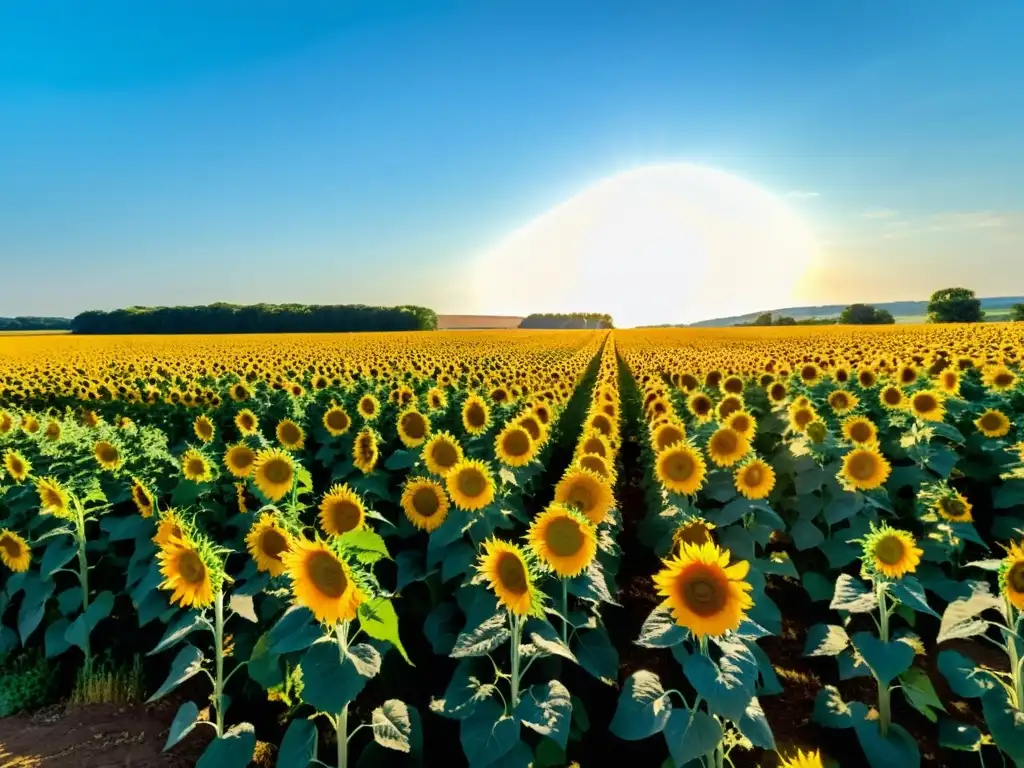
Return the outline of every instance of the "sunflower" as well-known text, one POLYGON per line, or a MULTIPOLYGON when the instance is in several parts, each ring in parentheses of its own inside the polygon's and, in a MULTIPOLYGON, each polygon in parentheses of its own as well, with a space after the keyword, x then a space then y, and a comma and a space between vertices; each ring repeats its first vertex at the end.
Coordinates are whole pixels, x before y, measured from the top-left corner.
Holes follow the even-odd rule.
POLYGON ((954 491, 952 493, 941 497, 936 502, 935 507, 935 511, 944 519, 951 522, 960 522, 967 523, 972 522, 972 506, 963 495, 958 492, 954 491))
POLYGON ((802 382, 808 386, 812 386, 818 382, 821 376, 822 371, 818 366, 813 363, 806 363, 799 369, 799 376, 802 382))
POLYGON ((783 382, 776 382, 769 387, 768 392, 769 399, 776 404, 781 404, 788 398, 788 392, 786 386, 783 382))
POLYGON ((224 456, 223 462, 230 474, 237 478, 243 478, 247 477, 251 474, 256 455, 255 452, 244 443, 239 443, 229 447, 224 456))
POLYGON ((776 478, 773 468, 762 459, 756 458, 745 463, 737 469, 734 475, 734 483, 738 492, 746 498, 752 500, 766 499, 774 487, 776 478))
POLYGON ((246 436, 256 434, 259 428, 258 419, 254 412, 248 409, 241 409, 234 418, 234 423, 242 435, 246 436))
POLYGON ((490 411, 485 401, 473 393, 464 402, 462 408, 462 421, 464 429, 469 434, 475 436, 485 433, 490 425, 490 411))
POLYGON ((569 468, 556 486, 554 500, 575 508, 595 525, 600 525, 606 518, 614 503, 612 489, 609 483, 602 477, 584 469, 569 468))
POLYGON ((805 752, 802 750, 798 750, 795 754, 788 758, 782 758, 779 768, 824 768, 824 764, 819 750, 805 752))
POLYGON ((68 493, 57 479, 53 477, 42 477, 35 481, 36 490, 40 500, 40 506, 42 512, 64 518, 71 518, 70 503, 70 498, 68 493))
POLYGON ((131 492, 132 499, 140 515, 144 518, 148 518, 153 515, 155 503, 152 494, 142 481, 134 477, 131 492))
POLYGON ((656 476, 663 487, 675 493, 690 495, 697 493, 704 481, 706 474, 706 464, 699 450, 688 443, 680 442, 662 451, 656 457, 655 468, 656 476))
POLYGON ((597 536, 594 524, 577 512, 563 504, 553 503, 532 521, 527 538, 530 548, 537 557, 561 578, 573 578, 588 568, 596 556, 597 548, 597 536))
POLYGON ((882 524, 879 528, 872 528, 871 533, 863 540, 863 561, 869 573, 876 575, 880 574, 894 580, 915 571, 924 552, 918 547, 911 533, 882 524))
POLYGON ((333 405, 324 413, 322 421, 323 425, 332 437, 337 437, 347 433, 351 426, 351 419, 343 408, 337 405, 333 405))
POLYGON ((686 521, 679 525, 673 534, 673 550, 683 544, 700 545, 713 542, 712 531, 717 527, 700 516, 686 521))
POLYGON ((9 433, 12 429, 14 425, 14 421, 10 414, 5 411, 0 411, 0 435, 9 433))
POLYGON ((1011 423, 1007 416, 998 409, 988 409, 974 422, 978 429, 985 437, 992 438, 997 438, 1002 437, 1008 434, 1011 427, 1011 423))
POLYGON ((273 577, 279 576, 286 570, 281 556, 291 548, 292 536, 278 524, 273 513, 264 512, 250 530, 246 538, 247 548, 259 571, 267 572, 273 577))
POLYGON ((725 392, 732 394, 739 394, 743 392, 744 386, 744 382, 742 378, 736 375, 729 375, 724 381, 721 386, 721 389, 725 392))
POLYGON ((615 478, 615 471, 608 464, 606 459, 595 454, 582 454, 575 462, 576 466, 594 473, 600 476, 609 482, 613 482, 615 478))
POLYGON ((251 391, 245 382, 237 382, 230 387, 228 391, 229 397, 236 402, 243 402, 247 400, 251 397, 251 391))
POLYGON ((179 538, 171 538, 156 554, 164 580, 160 585, 161 589, 172 591, 170 603, 179 603, 182 607, 203 607, 211 605, 214 600, 214 592, 212 572, 216 570, 208 549, 179 538))
POLYGON ((422 445, 429 436, 431 427, 428 419, 421 412, 411 408, 400 415, 397 422, 397 429, 400 440, 406 448, 413 448, 422 445))
POLYGON ((257 452, 253 465, 253 479, 257 487, 264 496, 272 502, 277 502, 291 491, 295 478, 295 467, 292 457, 284 451, 274 448, 257 452))
POLYGON ((334 484, 324 496, 319 507, 319 516, 321 528, 327 533, 333 536, 341 535, 360 528, 364 526, 366 513, 364 505, 357 493, 346 484, 334 484))
POLYGON ((16 482, 20 483, 26 479, 31 472, 32 466, 30 462, 16 450, 12 449, 8 449, 4 455, 4 466, 8 475, 16 482))
POLYGON ((923 390, 909 396, 909 407, 912 413, 920 420, 938 422, 943 421, 945 413, 942 397, 937 391, 923 390))
POLYGON ((447 398, 443 390, 438 387, 433 387, 428 390, 426 397, 428 408, 432 411, 444 409, 447 405, 447 398))
POLYGON ((943 371, 938 375, 937 384, 940 391, 947 396, 955 396, 959 395, 960 387, 960 375, 958 371, 954 369, 948 369, 943 371))
POLYGON ((1017 381, 1017 376, 1008 368, 1004 365, 998 365, 986 368, 983 374, 983 381, 988 388, 1001 392, 1006 392, 1014 387, 1017 381))
POLYGON ((448 432, 439 432, 430 438, 425 445, 422 452, 422 457, 429 471, 434 474, 443 477, 457 464, 464 458, 462 448, 457 439, 448 432))
POLYGON ((95 443, 93 451, 96 459, 100 466, 104 469, 112 471, 117 469, 122 464, 122 458, 116 446, 105 440, 95 443))
POLYGON ((38 432, 40 428, 39 422, 35 417, 30 414, 27 414, 22 417, 21 428, 27 434, 34 434, 38 432))
POLYGON ((741 435, 728 427, 721 427, 712 434, 708 441, 707 452, 711 460, 720 467, 728 467, 734 465, 749 453, 750 449, 749 441, 741 435))
MULTIPOLYGON (((532 440, 539 445, 543 445, 547 441, 548 435, 547 428, 542 424, 538 418, 530 413, 516 419, 516 423, 523 428, 529 433, 532 440)), ((595 438, 603 441, 604 437, 597 433, 588 433, 588 438, 595 438)))
POLYGON ((864 445, 871 444, 877 441, 877 429, 874 423, 868 418, 864 416, 855 416, 847 419, 843 422, 842 428, 845 438, 849 441, 858 445, 864 445))
POLYGON ((194 431, 199 440, 205 443, 209 443, 214 439, 215 433, 215 428, 212 422, 208 417, 201 415, 196 418, 193 425, 194 431))
POLYGON ((744 410, 740 410, 735 412, 723 421, 723 425, 736 432, 749 441, 753 439, 756 433, 757 427, 756 419, 748 412, 744 410))
POLYGON ((855 394, 843 389, 838 389, 829 394, 828 399, 829 405, 833 412, 839 415, 845 415, 854 409, 859 403, 859 399, 855 394))
POLYGON ((1024 610, 1024 547, 1017 543, 1012 542, 1006 547, 1007 555, 1003 560, 999 570, 999 583, 1002 592, 1018 610, 1024 610))
POLYGON ((497 436, 495 440, 495 454, 499 461, 507 466, 516 467, 523 466, 529 463, 536 454, 537 448, 525 428, 510 422, 497 436))
POLYGON ((259 500, 250 492, 246 483, 242 482, 235 482, 236 498, 236 505, 240 514, 246 514, 251 511, 258 509, 262 506, 259 500))
POLYGON ((918 380, 918 367, 912 364, 907 364, 901 366, 896 373, 896 379, 901 387, 910 387, 918 380))
POLYGON ((829 433, 827 425, 819 418, 815 418, 812 422, 807 425, 805 432, 812 442, 819 445, 825 441, 829 433))
MULTIPOLYGON (((666 422, 656 427, 652 432, 651 441, 656 453, 658 453, 671 446, 686 439, 686 433, 685 426, 681 424, 673 422, 666 422)), ((607 454, 597 451, 591 451, 603 456, 607 454)))
POLYGON ((429 533, 438 528, 447 517, 450 503, 443 487, 435 481, 427 478, 419 477, 413 477, 406 482, 401 499, 401 505, 409 522, 414 526, 429 533))
POLYGON ((171 509, 161 515, 157 528, 156 534, 152 537, 152 541, 159 547, 163 548, 169 545, 172 540, 183 540, 187 538, 185 524, 179 514, 175 510, 171 509))
POLYGON ((653 577, 658 594, 664 598, 662 605, 670 609, 677 624, 690 630, 696 637, 717 636, 738 628, 744 616, 744 612, 754 605, 749 593, 753 587, 744 581, 750 566, 743 560, 729 566, 730 553, 712 543, 696 544, 682 543, 676 556, 663 562, 664 568, 653 577))
POLYGON ((716 409, 718 419, 723 422, 735 413, 743 410, 745 405, 742 397, 735 395, 728 395, 721 400, 716 409))
POLYGON ((292 583, 292 591, 296 603, 309 609, 321 623, 333 624, 355 619, 360 605, 366 600, 366 596, 359 587, 348 564, 328 543, 319 539, 313 540, 299 538, 293 540, 291 548, 282 557, 288 575, 292 583))
POLYGON ((286 450, 293 451, 300 450, 304 447, 305 439, 305 435, 302 429, 297 423, 290 419, 283 419, 278 424, 276 428, 276 437, 278 441, 286 450))
POLYGON ((539 613, 540 595, 534 584, 534 576, 525 551, 520 546, 491 537, 483 543, 483 550, 476 567, 481 578, 488 583, 501 605, 514 614, 521 617, 539 613))
POLYGON ((495 485, 489 466, 482 461, 471 459, 463 459, 451 469, 445 477, 447 492, 457 508, 466 511, 474 511, 482 509, 493 502, 495 494, 495 485))
POLYGON ((15 572, 19 573, 27 571, 31 560, 31 552, 26 540, 17 533, 4 528, 0 532, 0 559, 6 567, 15 572))
POLYGON ((379 453, 376 433, 370 429, 364 429, 357 435, 353 445, 353 463, 355 467, 365 474, 369 474, 374 468, 379 458, 379 453))
POLYGON ((872 444, 858 447, 846 454, 839 474, 847 484, 858 490, 870 490, 881 487, 889 477, 891 470, 890 464, 882 455, 876 445, 872 444))
POLYGON ((48 423, 44 431, 44 437, 50 441, 55 442, 59 441, 62 433, 62 429, 59 422, 51 420, 48 423))
POLYGON ((196 449, 189 448, 182 457, 181 464, 184 476, 188 480, 197 483, 209 482, 213 478, 212 469, 206 457, 196 449))
POLYGON ((380 408, 379 402, 375 396, 371 394, 364 394, 358 402, 357 409, 359 413, 366 422, 371 422, 375 420, 379 414, 380 408))
POLYGON ((880 404, 887 409, 892 410, 898 410, 904 408, 906 404, 906 397, 900 388, 895 385, 888 385, 882 389, 879 395, 880 404))
POLYGON ((714 406, 713 402, 709 396, 701 392, 696 392, 689 397, 687 401, 687 407, 699 423, 705 423, 711 420, 714 406))

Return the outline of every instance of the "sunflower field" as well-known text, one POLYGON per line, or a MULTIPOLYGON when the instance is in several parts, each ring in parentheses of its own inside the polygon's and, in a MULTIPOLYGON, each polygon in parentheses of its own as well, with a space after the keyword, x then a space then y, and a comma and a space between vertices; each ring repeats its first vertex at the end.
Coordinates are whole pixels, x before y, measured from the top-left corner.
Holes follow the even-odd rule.
POLYGON ((139 655, 147 700, 174 702, 164 749, 194 749, 200 766, 458 766, 508 768, 632 764, 681 768, 958 765, 964 761, 1024 765, 1024 338, 1012 323, 972 325, 210 336, 0 336, 0 662, 39 653, 74 701, 110 660, 127 665, 139 655))

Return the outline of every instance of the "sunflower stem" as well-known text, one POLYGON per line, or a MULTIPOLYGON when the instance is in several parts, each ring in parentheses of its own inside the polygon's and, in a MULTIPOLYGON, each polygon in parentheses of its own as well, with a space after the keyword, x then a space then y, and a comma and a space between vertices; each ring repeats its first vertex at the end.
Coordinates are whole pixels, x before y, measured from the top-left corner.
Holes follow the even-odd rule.
MULTIPOLYGON (((884 683, 876 677, 876 681, 878 685, 878 703, 880 732, 883 737, 887 736, 891 718, 891 693, 888 683, 884 683)), ((890 613, 887 607, 885 585, 884 581, 878 580, 875 585, 877 597, 880 608, 880 640, 884 643, 889 643, 889 623, 890 613)))
POLYGON ((563 644, 568 645, 568 602, 567 579, 560 579, 561 585, 561 606, 562 630, 561 637, 563 644))
POLYGON ((510 612, 511 630, 511 660, 512 672, 510 682, 511 686, 510 709, 509 714, 517 708, 519 701, 520 675, 520 649, 522 629, 522 623, 516 615, 510 612))
MULTIPOLYGON (((337 768, 347 768, 348 764, 348 712, 349 706, 347 702, 336 718, 337 758, 337 768)), ((336 633, 340 658, 344 660, 348 653, 349 641, 348 637, 350 624, 347 620, 336 624, 336 633)))
MULTIPOLYGON (((74 503, 76 514, 76 529, 75 533, 77 546, 78 574, 82 590, 82 614, 85 615, 89 607, 89 595, 88 564, 86 550, 85 520, 83 507, 76 497, 74 503)), ((92 663, 91 648, 89 633, 84 633, 83 651, 85 658, 83 672, 83 680, 88 681, 91 676, 91 667, 92 663)))
POLYGON ((218 737, 222 736, 224 732, 223 694, 225 681, 223 673, 224 665, 223 641, 224 635, 224 596, 223 589, 218 589, 215 598, 214 604, 215 668, 214 695, 213 703, 216 716, 216 732, 218 737))
POLYGON ((1014 700, 1013 704, 1016 709, 1020 710, 1024 704, 1024 689, 1021 671, 1021 656, 1017 641, 1017 630, 1019 622, 1019 616, 1015 608, 1008 598, 1004 598, 1007 622, 1012 628, 1006 635, 1006 647, 1009 657, 1010 672, 1012 679, 1014 700))

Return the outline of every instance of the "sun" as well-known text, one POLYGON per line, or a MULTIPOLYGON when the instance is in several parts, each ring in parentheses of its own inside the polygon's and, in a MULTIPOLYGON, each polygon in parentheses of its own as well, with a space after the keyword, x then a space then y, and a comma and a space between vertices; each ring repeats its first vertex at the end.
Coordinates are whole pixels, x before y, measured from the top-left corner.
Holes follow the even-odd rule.
POLYGON ((670 163, 638 167, 602 180, 529 222, 479 257, 473 266, 477 311, 499 314, 523 314, 542 311, 587 311, 595 305, 610 313, 620 327, 661 323, 679 323, 797 304, 809 298, 811 274, 820 247, 807 224, 778 196, 743 178, 709 167, 687 163, 670 163), (651 300, 659 286, 673 286, 664 301, 651 300))

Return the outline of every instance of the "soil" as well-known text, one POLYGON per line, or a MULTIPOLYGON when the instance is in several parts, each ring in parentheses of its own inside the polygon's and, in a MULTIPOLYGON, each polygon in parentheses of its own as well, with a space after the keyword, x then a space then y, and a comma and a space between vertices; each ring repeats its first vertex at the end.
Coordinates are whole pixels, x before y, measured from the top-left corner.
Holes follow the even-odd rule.
POLYGON ((162 750, 177 704, 162 703, 152 706, 136 705, 132 706, 94 705, 69 708, 52 707, 29 716, 12 717, 0 719, 0 768, 31 768, 36 765, 51 768, 183 768, 194 765, 209 739, 204 729, 198 729, 170 753, 164 754, 162 750))

